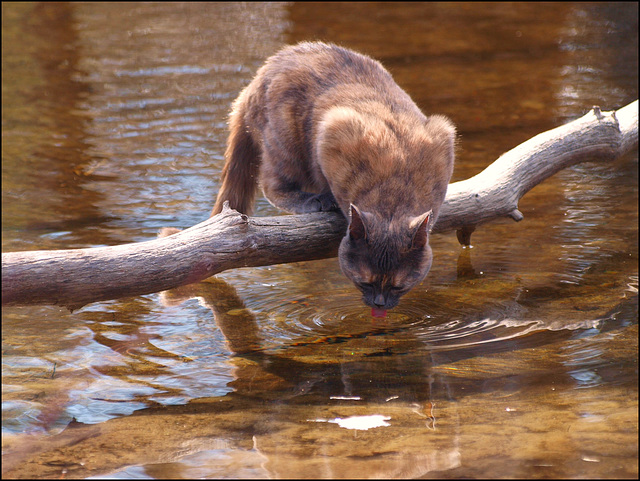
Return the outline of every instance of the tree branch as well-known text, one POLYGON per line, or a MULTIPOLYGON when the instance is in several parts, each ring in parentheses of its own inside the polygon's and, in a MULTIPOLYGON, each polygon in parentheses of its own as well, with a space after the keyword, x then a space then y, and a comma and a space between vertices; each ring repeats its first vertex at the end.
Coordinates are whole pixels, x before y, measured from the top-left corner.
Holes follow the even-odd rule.
MULTIPOLYGON (((148 294, 196 282, 231 268, 260 266, 334 257, 348 224, 340 213, 320 213, 271 217, 249 217, 227 208, 221 213, 199 224, 171 236, 138 243, 107 247, 67 250, 2 253, 2 305, 52 304, 65 306, 73 310, 91 302, 148 294)), ((638 147, 638 100, 615 112, 601 112, 597 106, 583 117, 555 129, 542 133, 504 154, 480 173, 469 179, 451 184, 433 232, 457 231, 460 242, 467 245, 476 226, 499 217, 508 216, 519 222, 523 217, 518 208, 519 199, 533 187, 564 168, 585 161, 610 161, 638 147)))
POLYGON ((523 215, 518 209, 518 201, 532 188, 561 170, 581 162, 592 161, 612 161, 638 146, 638 102, 637 100, 616 112, 602 112, 596 107, 579 119, 536 136, 504 154, 476 176, 449 185, 447 195, 434 230, 438 231, 461 230, 472 230, 478 225, 500 217, 508 216, 517 221, 523 220, 523 215))

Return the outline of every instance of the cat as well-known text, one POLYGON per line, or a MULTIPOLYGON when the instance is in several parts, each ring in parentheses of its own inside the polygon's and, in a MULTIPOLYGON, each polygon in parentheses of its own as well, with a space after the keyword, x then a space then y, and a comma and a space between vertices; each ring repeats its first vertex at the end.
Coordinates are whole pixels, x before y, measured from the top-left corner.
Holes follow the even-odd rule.
POLYGON ((380 63, 369 57, 335 45, 318 42, 304 42, 284 48, 269 58, 234 102, 229 121, 230 128, 220 189, 211 215, 218 215, 227 199, 231 208, 250 215, 258 184, 262 187, 265 196, 275 207, 297 214, 321 211, 341 211, 350 223, 339 248, 339 261, 342 271, 362 293, 364 302, 378 312, 384 313, 398 304, 400 297, 424 279, 433 263, 428 238, 444 199, 453 170, 455 127, 446 117, 439 115, 425 116, 380 63))

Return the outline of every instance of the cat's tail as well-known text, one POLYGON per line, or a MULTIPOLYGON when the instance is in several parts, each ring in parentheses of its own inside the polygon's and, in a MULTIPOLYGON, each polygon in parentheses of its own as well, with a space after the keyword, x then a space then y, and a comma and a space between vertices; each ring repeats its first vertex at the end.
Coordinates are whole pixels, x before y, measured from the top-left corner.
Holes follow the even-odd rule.
POLYGON ((258 185, 257 180, 260 161, 260 150, 253 139, 245 123, 245 111, 246 105, 239 98, 230 116, 229 126, 230 130, 225 157, 226 161, 221 178, 222 183, 211 216, 215 215, 221 212, 225 201, 229 201, 230 207, 242 213, 251 214, 254 200, 258 185))

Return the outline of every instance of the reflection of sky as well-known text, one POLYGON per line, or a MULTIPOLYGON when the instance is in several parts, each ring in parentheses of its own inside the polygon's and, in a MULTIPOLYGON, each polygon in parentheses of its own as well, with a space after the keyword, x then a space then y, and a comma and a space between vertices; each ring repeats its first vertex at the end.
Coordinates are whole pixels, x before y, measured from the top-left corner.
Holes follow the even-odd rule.
MULTIPOLYGON (((228 362, 228 354, 223 337, 215 325, 195 319, 186 319, 177 312, 175 316, 166 311, 160 323, 156 322, 159 314, 153 313, 141 319, 133 334, 129 328, 126 335, 111 331, 97 330, 100 336, 116 342, 107 346, 94 340, 67 354, 69 358, 79 357, 78 361, 66 364, 67 368, 84 371, 87 376, 81 389, 69 391, 70 403, 67 412, 81 422, 95 423, 147 407, 150 400, 160 404, 183 404, 194 398, 223 396, 232 390, 227 384, 234 379, 233 368, 228 362), (111 367, 120 369, 111 373, 111 367)), ((98 305, 85 307, 85 312, 94 312, 99 318, 111 319, 112 313, 98 305)))
POLYGON ((392 417, 379 414, 370 414, 372 415, 352 416, 341 418, 337 417, 332 419, 321 419, 321 418, 309 420, 311 422, 324 422, 336 424, 342 428, 356 430, 367 430, 380 427, 391 426, 388 422, 392 417))
POLYGON ((560 358, 563 365, 566 366, 568 375, 576 382, 576 388, 587 388, 596 387, 604 383, 597 369, 609 366, 612 362, 607 358, 607 353, 602 350, 600 346, 604 340, 609 339, 613 340, 616 336, 616 332, 609 332, 600 334, 602 327, 606 324, 600 323, 592 329, 587 329, 583 331, 577 332, 572 336, 573 340, 561 348, 560 353, 560 358), (590 337, 598 333, 597 341, 593 341, 590 337))
POLYGON ((576 381, 578 388, 586 388, 598 386, 601 382, 601 378, 595 371, 586 369, 579 369, 577 370, 569 371, 569 375, 576 381))

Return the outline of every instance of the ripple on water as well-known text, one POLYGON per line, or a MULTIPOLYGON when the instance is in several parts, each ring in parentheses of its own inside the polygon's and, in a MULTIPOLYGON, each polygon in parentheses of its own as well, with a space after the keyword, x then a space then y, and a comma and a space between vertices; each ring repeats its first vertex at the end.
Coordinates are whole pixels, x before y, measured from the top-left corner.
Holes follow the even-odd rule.
POLYGON ((413 345, 417 342, 429 350, 447 350, 465 348, 517 338, 545 328, 541 322, 529 320, 518 321, 508 316, 513 310, 510 305, 494 305, 490 310, 493 317, 478 318, 480 312, 487 314, 486 304, 481 311, 477 306, 452 303, 455 307, 439 306, 417 299, 408 299, 397 308, 388 311, 384 319, 373 318, 370 309, 352 292, 331 292, 330 296, 309 296, 287 301, 281 296, 272 294, 268 299, 261 300, 260 311, 256 318, 263 339, 268 339, 268 349, 322 343, 333 343, 354 338, 392 337, 399 342, 405 340, 413 345))
MULTIPOLYGON (((534 304, 523 303, 520 297, 521 283, 492 279, 487 280, 479 287, 472 285, 473 289, 465 289, 437 283, 437 277, 417 287, 403 298, 399 306, 387 312, 387 316, 382 319, 372 317, 371 308, 365 305, 356 289, 343 276, 335 262, 323 261, 319 263, 304 263, 260 269, 245 273, 229 275, 229 282, 237 288, 237 293, 256 323, 261 339, 259 350, 280 351, 305 346, 340 345, 350 347, 356 344, 365 351, 386 349, 385 345, 392 346, 390 352, 398 353, 419 350, 439 351, 498 350, 538 346, 582 333, 590 336, 598 332, 594 317, 588 319, 580 315, 570 319, 564 316, 545 319, 539 310, 556 301, 556 296, 537 300, 534 304), (279 282, 272 281, 275 274, 279 282)), ((331 350, 318 355, 324 357, 339 353, 331 350)))

